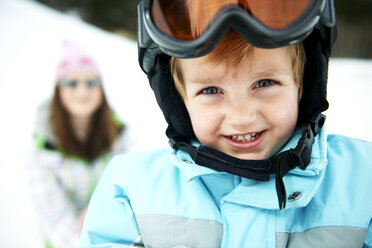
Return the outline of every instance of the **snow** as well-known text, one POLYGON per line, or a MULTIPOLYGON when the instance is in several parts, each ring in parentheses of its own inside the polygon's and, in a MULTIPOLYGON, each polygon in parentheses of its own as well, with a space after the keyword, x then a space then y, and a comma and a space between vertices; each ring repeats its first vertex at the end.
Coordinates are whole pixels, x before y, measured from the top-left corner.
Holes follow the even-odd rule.
MULTIPOLYGON (((41 247, 36 218, 28 188, 25 167, 27 152, 31 145, 33 124, 35 120, 35 112, 38 104, 52 95, 54 72, 59 54, 61 41, 65 38, 69 38, 85 46, 97 60, 103 73, 105 90, 110 103, 120 117, 128 124, 133 143, 131 151, 150 149, 168 144, 165 135, 166 124, 158 107, 145 75, 138 66, 136 43, 88 25, 73 17, 68 16, 32 1, 20 0, 0 0, 0 155, 0 247, 41 247)), ((372 87, 372 60, 344 59, 332 59, 330 65, 328 96, 330 107, 326 114, 328 132, 344 134, 372 141, 372 111, 370 98, 372 87)))

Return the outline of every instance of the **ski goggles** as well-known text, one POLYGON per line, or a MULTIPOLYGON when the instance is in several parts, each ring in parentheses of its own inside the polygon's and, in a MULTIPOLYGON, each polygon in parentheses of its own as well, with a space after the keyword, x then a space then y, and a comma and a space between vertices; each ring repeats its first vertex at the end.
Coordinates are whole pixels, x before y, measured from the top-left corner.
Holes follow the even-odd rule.
POLYGON ((218 43, 230 29, 234 29, 249 42, 256 47, 267 48, 274 48, 288 45, 302 40, 308 36, 320 20, 324 25, 331 27, 335 25, 335 12, 333 0, 142 0, 138 6, 138 45, 143 48, 147 47, 153 42, 159 45, 160 49, 167 54, 176 57, 197 57, 209 53, 218 43))

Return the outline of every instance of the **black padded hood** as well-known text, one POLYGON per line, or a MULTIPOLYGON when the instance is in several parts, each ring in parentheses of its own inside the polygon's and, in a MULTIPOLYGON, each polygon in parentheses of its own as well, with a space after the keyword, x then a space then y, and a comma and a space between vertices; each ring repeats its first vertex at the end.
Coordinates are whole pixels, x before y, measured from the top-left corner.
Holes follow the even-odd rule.
POLYGON ((151 86, 155 94, 158 103, 168 124, 166 132, 171 146, 175 149, 181 149, 187 152, 197 164, 213 169, 256 180, 268 181, 271 174, 275 173, 275 184, 280 209, 285 208, 287 197, 283 177, 291 170, 296 167, 305 170, 311 160, 311 154, 314 137, 320 132, 325 120, 325 116, 320 114, 328 108, 327 93, 328 63, 332 48, 336 38, 336 26, 329 28, 319 22, 309 36, 303 41, 306 58, 304 68, 302 97, 299 106, 298 124, 302 129, 302 135, 295 148, 283 151, 269 159, 257 160, 242 160, 228 155, 222 152, 203 145, 196 147, 191 144, 191 140, 196 139, 187 110, 181 98, 174 85, 169 66, 170 57, 162 52, 154 42, 146 48, 139 47, 139 60, 141 67, 147 75, 151 86))
MULTIPOLYGON (((303 124, 328 109, 327 93, 328 63, 332 48, 336 38, 336 26, 329 28, 319 23, 308 37, 303 41, 306 57, 306 62, 304 67, 303 86, 303 92, 301 100, 299 104, 299 111, 298 124, 303 124)), ((184 140, 195 139, 188 113, 185 106, 174 85, 170 70, 169 62, 170 57, 162 52, 154 42, 148 48, 139 48, 139 62, 141 67, 148 77, 151 87, 155 94, 157 102, 163 113, 168 125, 167 134, 168 138, 172 138, 176 137, 184 140)))

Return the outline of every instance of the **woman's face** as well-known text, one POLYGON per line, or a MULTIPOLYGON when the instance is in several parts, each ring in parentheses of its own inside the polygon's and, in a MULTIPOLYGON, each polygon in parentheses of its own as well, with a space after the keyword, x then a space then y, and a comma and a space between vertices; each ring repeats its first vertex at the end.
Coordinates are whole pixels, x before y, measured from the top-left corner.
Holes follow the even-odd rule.
POLYGON ((71 72, 65 75, 60 81, 58 85, 59 87, 59 96, 64 107, 68 112, 71 116, 79 118, 88 118, 92 116, 102 103, 103 99, 103 92, 100 79, 96 75, 89 72, 79 71, 71 72))

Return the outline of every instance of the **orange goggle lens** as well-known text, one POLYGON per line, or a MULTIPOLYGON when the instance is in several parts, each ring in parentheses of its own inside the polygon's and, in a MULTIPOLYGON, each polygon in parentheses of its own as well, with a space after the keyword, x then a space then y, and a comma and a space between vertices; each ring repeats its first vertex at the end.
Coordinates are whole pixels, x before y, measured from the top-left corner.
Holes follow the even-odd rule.
POLYGON ((268 28, 276 30, 286 28, 301 16, 308 8, 312 1, 310 0, 154 0, 152 4, 151 13, 154 24, 163 32, 172 37, 182 40, 192 40, 196 39, 207 29, 209 25, 217 15, 222 14, 221 10, 227 8, 236 8, 242 10, 251 18, 255 18, 268 28))

